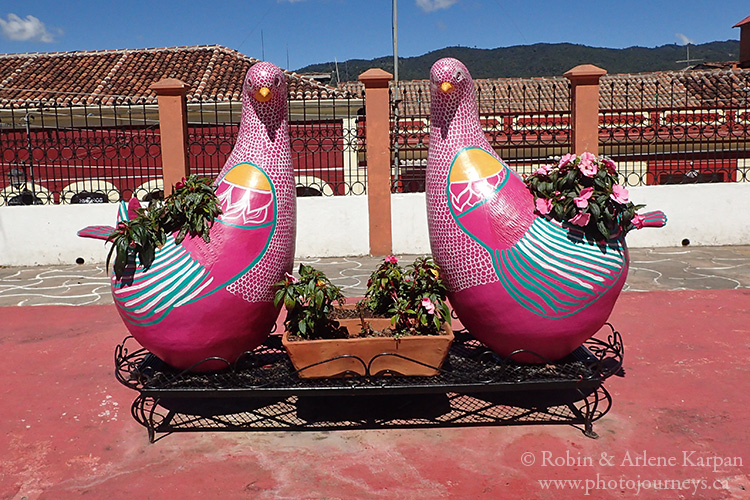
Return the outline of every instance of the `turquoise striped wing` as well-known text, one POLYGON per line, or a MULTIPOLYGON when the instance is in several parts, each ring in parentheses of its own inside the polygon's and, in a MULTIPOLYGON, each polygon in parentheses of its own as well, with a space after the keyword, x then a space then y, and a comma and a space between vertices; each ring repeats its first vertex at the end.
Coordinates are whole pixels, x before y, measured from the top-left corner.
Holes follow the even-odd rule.
POLYGON ((613 242, 604 249, 588 243, 571 241, 567 231, 557 223, 538 217, 529 228, 527 233, 513 246, 507 249, 493 251, 493 258, 497 273, 503 286, 518 303, 533 313, 550 318, 560 318, 569 316, 589 306, 616 284, 626 267, 626 258, 624 249, 619 242, 613 242))
POLYGON ((125 286, 116 283, 113 289, 114 298, 124 318, 135 326, 148 326, 159 322, 173 309, 195 300, 211 286, 213 279, 207 269, 192 257, 182 245, 176 245, 171 235, 164 246, 158 251, 153 264, 145 273, 140 268, 134 273, 132 283, 125 286))

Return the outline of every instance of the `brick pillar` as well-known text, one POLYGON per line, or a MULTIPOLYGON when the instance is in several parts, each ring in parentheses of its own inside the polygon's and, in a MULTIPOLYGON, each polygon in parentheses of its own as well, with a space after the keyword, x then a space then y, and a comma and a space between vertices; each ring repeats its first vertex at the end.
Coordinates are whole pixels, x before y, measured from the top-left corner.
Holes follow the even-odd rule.
POLYGON ((367 184, 368 202, 370 256, 384 256, 392 253, 391 207, 391 178, 390 169, 391 163, 390 140, 390 118, 389 83, 393 75, 381 69, 373 68, 361 74, 358 79, 365 85, 366 117, 366 138, 367 184))
POLYGON ((587 151, 598 155, 599 102, 599 83, 600 77, 606 74, 606 70, 589 64, 576 66, 563 75, 571 81, 571 143, 573 153, 578 155, 587 151))
POLYGON ((189 86, 178 79, 167 78, 153 84, 149 87, 157 94, 158 105, 164 190, 165 197, 171 194, 173 185, 189 174, 187 139, 187 118, 185 96, 189 86))

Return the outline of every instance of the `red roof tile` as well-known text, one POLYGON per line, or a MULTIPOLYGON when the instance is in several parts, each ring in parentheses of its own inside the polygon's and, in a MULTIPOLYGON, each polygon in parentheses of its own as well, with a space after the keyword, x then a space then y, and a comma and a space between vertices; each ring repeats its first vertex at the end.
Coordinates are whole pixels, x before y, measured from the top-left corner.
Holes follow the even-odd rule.
MULTIPOLYGON (((0 55, 0 108, 32 104, 83 105, 110 105, 127 101, 155 103, 155 94, 149 89, 150 85, 164 78, 177 78, 189 85, 187 97, 189 102, 239 100, 244 77, 249 67, 259 61, 226 47, 216 46, 203 46, 48 53, 10 54, 0 55)), ((287 71, 290 95, 293 99, 312 98, 328 98, 342 93, 337 89, 320 83, 311 78, 287 71)))
MULTIPOLYGON (((624 74, 604 75, 600 80, 600 110, 642 109, 653 109, 675 107, 710 107, 747 106, 750 95, 750 70, 731 69, 699 71, 674 71, 634 74, 624 74)), ((480 112, 485 114, 565 112, 569 112, 569 81, 561 77, 476 79, 475 83, 480 101, 480 112)), ((430 111, 429 80, 399 81, 400 97, 403 103, 400 109, 406 115, 428 115, 430 111)), ((360 82, 341 83, 340 89, 356 94, 363 89, 360 82)))
MULTIPOLYGON (((188 102, 240 100, 242 82, 247 69, 258 60, 220 45, 146 49, 133 49, 56 53, 0 54, 0 108, 28 105, 110 105, 127 101, 155 103, 155 95, 148 86, 164 78, 177 78, 189 85, 188 102)), ((601 78, 600 105, 602 109, 646 108, 698 106, 722 107, 747 101, 750 70, 712 70, 606 75, 601 78)), ((559 77, 479 79, 474 82, 481 96, 481 112, 491 114, 534 112, 567 112, 569 107, 569 86, 567 78, 559 77)), ((361 82, 348 82, 334 88, 303 75, 287 72, 290 99, 298 100, 362 95, 363 89, 361 82)), ((400 81, 402 112, 411 115, 429 115, 429 82, 425 80, 400 81)))

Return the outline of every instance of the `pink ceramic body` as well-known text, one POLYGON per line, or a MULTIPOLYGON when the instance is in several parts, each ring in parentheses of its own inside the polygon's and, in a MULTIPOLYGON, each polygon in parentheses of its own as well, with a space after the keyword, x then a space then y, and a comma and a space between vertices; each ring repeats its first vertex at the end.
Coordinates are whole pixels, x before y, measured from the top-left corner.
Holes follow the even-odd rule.
POLYGON ((251 304, 225 290, 221 290, 200 302, 201 308, 190 308, 176 309, 156 326, 140 327, 128 323, 128 319, 120 313, 133 337, 150 352, 175 368, 196 371, 218 370, 228 367, 227 362, 232 363, 244 352, 255 348, 266 339, 280 311, 270 302, 262 302, 251 304), (220 311, 225 312, 233 308, 237 313, 223 314, 219 322, 213 312, 220 311), (203 361, 212 357, 217 357, 227 361, 203 361), (196 314, 196 310, 203 314, 196 314))
POLYGON ((504 357, 518 350, 529 350, 539 355, 518 354, 514 359, 531 362, 558 359, 567 355, 601 328, 609 316, 627 276, 628 256, 624 240, 613 241, 605 251, 585 242, 575 242, 561 225, 536 216, 533 197, 520 177, 505 165, 490 146, 480 125, 473 82, 466 68, 458 60, 447 58, 434 63, 431 74, 431 129, 426 181, 428 221, 433 257, 440 267, 449 289, 449 299, 459 318, 475 337, 504 357))
POLYGON ((558 319, 542 317, 518 306, 516 302, 499 282, 477 286, 449 294, 450 301, 462 323, 475 337, 501 356, 507 357, 519 350, 527 350, 539 355, 546 359, 526 353, 517 353, 512 356, 515 361, 536 363, 563 358, 596 333, 608 319, 627 276, 627 265, 617 284, 593 304, 571 317, 558 319))
POLYGON ((275 324, 279 311, 273 304, 273 285, 292 269, 295 245, 296 197, 288 132, 286 77, 280 69, 269 63, 257 63, 248 71, 243 90, 243 112, 236 145, 215 183, 223 212, 210 230, 210 242, 188 237, 178 246, 171 237, 165 246, 158 250, 154 264, 145 273, 140 265, 128 284, 113 279, 113 295, 120 315, 135 339, 145 348, 169 364, 180 369, 211 370, 227 367, 225 362, 200 363, 207 358, 218 357, 232 364, 243 352, 256 348, 264 341, 275 324), (259 94, 261 87, 270 90, 270 94, 259 94))

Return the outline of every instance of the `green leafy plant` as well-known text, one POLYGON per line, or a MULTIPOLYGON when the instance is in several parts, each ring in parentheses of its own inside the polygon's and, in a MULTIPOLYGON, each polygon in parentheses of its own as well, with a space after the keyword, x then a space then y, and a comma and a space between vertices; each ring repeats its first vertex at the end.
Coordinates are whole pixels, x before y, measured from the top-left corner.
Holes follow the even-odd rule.
POLYGON ((221 213, 221 209, 219 201, 215 194, 215 188, 210 179, 192 175, 176 184, 173 193, 165 199, 161 209, 161 223, 168 232, 176 232, 175 241, 179 245, 187 235, 194 237, 201 237, 206 243, 210 242, 209 231, 215 220, 221 213))
POLYGON ((274 300, 276 306, 283 304, 288 313, 284 325, 290 335, 306 339, 323 338, 342 338, 347 336, 346 328, 341 328, 337 318, 359 316, 361 331, 350 334, 361 337, 377 334, 366 317, 384 317, 390 319, 390 332, 384 331, 397 337, 403 335, 435 335, 441 332, 443 323, 450 321, 450 311, 445 301, 447 290, 440 276, 439 268, 430 257, 419 258, 405 269, 398 265, 398 258, 389 255, 380 266, 371 274, 366 295, 357 304, 355 309, 347 312, 341 309, 344 303, 344 296, 340 288, 332 284, 324 274, 310 266, 300 265, 298 279, 288 273, 282 281, 275 284, 276 289, 274 300))
POLYGON ((556 165, 546 165, 541 167, 531 175, 525 176, 526 185, 534 196, 536 209, 539 214, 567 224, 582 231, 590 241, 600 242, 623 236, 632 229, 642 227, 643 217, 636 213, 646 205, 635 205, 629 201, 628 190, 619 183, 616 165, 612 160, 605 158, 598 158, 591 153, 584 153, 579 156, 572 154, 565 154, 556 165))
POLYGON ((330 317, 336 305, 342 306, 344 302, 344 296, 340 288, 330 282, 324 273, 308 265, 301 264, 299 268, 299 280, 288 273, 283 280, 275 284, 276 290, 273 303, 278 307, 282 303, 288 312, 284 323, 287 331, 291 334, 305 339, 316 338, 334 338, 346 335, 340 331, 338 321, 330 317))
POLYGON ((401 268, 396 257, 388 255, 380 266, 371 274, 365 296, 359 303, 376 313, 390 316, 394 331, 399 335, 432 335, 439 334, 443 323, 450 321, 450 312, 446 303, 447 289, 440 275, 439 266, 429 257, 418 258, 405 269, 401 268))
POLYGON ((139 209, 137 217, 127 221, 121 221, 115 230, 107 239, 113 243, 105 262, 108 269, 113 252, 115 254, 114 271, 118 280, 122 279, 126 269, 129 265, 135 268, 136 256, 145 269, 149 268, 154 260, 156 250, 166 242, 166 233, 160 223, 158 210, 149 210, 139 209))
POLYGON ((129 267, 134 271, 138 261, 145 271, 153 264, 156 250, 165 244, 169 234, 175 233, 175 242, 180 245, 187 235, 194 237, 201 237, 206 243, 210 242, 209 232, 217 216, 221 214, 221 208, 210 179, 192 175, 175 185, 172 194, 162 202, 155 201, 151 203, 148 209, 139 209, 136 217, 126 221, 120 221, 114 231, 109 235, 108 240, 113 244, 105 262, 108 269, 113 253, 115 256, 113 268, 118 281, 122 279, 129 267))

